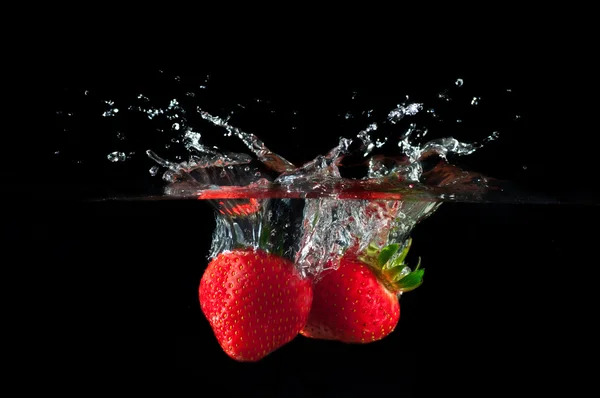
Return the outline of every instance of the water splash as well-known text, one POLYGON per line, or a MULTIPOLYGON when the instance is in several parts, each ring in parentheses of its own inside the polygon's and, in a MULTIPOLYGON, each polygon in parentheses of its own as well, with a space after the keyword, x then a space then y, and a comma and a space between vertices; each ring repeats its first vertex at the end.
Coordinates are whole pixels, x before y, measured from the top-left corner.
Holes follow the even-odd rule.
POLYGON ((200 109, 197 109, 202 118, 211 122, 217 126, 222 127, 239 138, 257 157, 262 162, 268 167, 273 170, 280 173, 294 169, 294 165, 279 155, 276 154, 269 150, 262 141, 252 134, 244 132, 237 128, 228 124, 226 120, 211 115, 207 112, 200 109))
MULTIPOLYGON (((320 155, 298 167, 270 150, 256 136, 231 125, 227 120, 198 109, 202 118, 238 137, 263 165, 272 172, 270 180, 261 173, 250 173, 251 159, 238 155, 221 153, 200 144, 201 134, 190 131, 186 134, 186 149, 203 157, 176 165, 158 158, 159 163, 168 167, 169 177, 175 171, 184 176, 181 181, 173 181, 165 191, 167 195, 183 195, 211 201, 217 211, 216 227, 211 248, 211 256, 240 245, 247 247, 265 247, 265 241, 274 252, 285 247, 284 255, 293 260, 302 273, 318 278, 325 269, 338 267, 340 255, 351 247, 361 250, 373 245, 382 247, 391 242, 406 242, 413 228, 422 220, 434 213, 445 198, 452 199, 462 193, 481 194, 489 187, 487 178, 478 174, 466 172, 448 163, 448 154, 468 155, 499 136, 495 133, 478 143, 466 143, 450 137, 435 139, 422 144, 414 142, 415 136, 420 139, 426 134, 413 123, 401 135, 398 144, 400 155, 396 157, 373 156, 372 152, 389 141, 389 137, 373 140, 371 134, 379 129, 375 122, 356 134, 361 143, 358 149, 352 149, 353 140, 342 137, 337 145, 324 155, 320 155), (351 155, 362 159, 367 158, 368 170, 361 178, 344 178, 342 168, 352 166, 351 155), (214 170, 220 170, 220 177, 227 176, 227 182, 217 178, 214 170), (435 157, 434 166, 425 164, 435 157), (450 186, 452 194, 443 189, 450 186)), ((388 113, 387 121, 395 125, 406 117, 414 116, 423 109, 422 104, 411 103, 398 106, 388 113)))
MULTIPOLYGON (((446 201, 481 201, 494 187, 494 180, 478 173, 463 170, 451 163, 457 156, 468 156, 500 136, 496 131, 477 142, 464 142, 451 136, 425 140, 442 120, 449 105, 463 104, 470 110, 482 110, 488 101, 470 93, 462 97, 454 95, 465 87, 464 79, 456 79, 452 87, 439 93, 432 103, 405 101, 383 110, 369 107, 339 113, 341 119, 357 127, 326 153, 297 166, 272 150, 257 136, 233 121, 237 112, 252 112, 259 107, 269 107, 270 102, 255 98, 246 104, 238 103, 229 109, 212 111, 210 104, 198 104, 205 93, 210 92, 208 78, 194 86, 202 91, 191 91, 188 86, 179 94, 156 99, 151 95, 137 94, 132 105, 128 106, 121 101, 104 100, 100 114, 111 122, 119 122, 128 114, 140 114, 151 131, 171 135, 163 147, 149 148, 145 154, 157 164, 150 168, 149 174, 165 181, 162 198, 208 200, 216 210, 216 226, 210 255, 239 246, 268 247, 294 260, 303 273, 318 276, 329 262, 353 245, 361 249, 373 244, 380 246, 390 242, 405 242, 412 230, 419 222, 432 214, 446 201), (227 152, 226 147, 209 145, 212 130, 224 131, 221 136, 243 144, 247 151, 227 152), (176 148, 182 148, 184 153, 169 153, 176 148)), ((119 129, 112 136, 118 140, 109 148, 108 161, 119 163, 128 159, 127 151, 113 151, 136 139, 115 123, 119 129)), ((469 118, 456 114, 447 119, 453 122, 469 118)), ((353 92, 352 99, 356 104, 359 93, 353 92)), ((263 114, 275 114, 273 108, 263 114)), ((328 266, 337 266, 334 260, 328 266)), ((178 85, 182 81, 172 78, 178 85)))

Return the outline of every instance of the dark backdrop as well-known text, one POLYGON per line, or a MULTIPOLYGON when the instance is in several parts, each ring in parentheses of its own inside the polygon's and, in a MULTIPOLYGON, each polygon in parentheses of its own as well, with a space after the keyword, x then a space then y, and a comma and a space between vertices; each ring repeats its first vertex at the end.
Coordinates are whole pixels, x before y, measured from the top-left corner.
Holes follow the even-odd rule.
MULTIPOLYGON (((26 340, 20 358, 28 369, 41 368, 47 385, 72 386, 75 379, 92 389, 111 386, 116 379, 152 386, 174 373, 195 385, 199 394, 213 387, 249 396, 354 396, 375 393, 409 397, 451 395, 465 396, 570 391, 590 382, 592 374, 584 364, 595 361, 591 321, 597 312, 594 283, 598 213, 592 167, 596 159, 581 118, 560 111, 577 87, 575 82, 549 80, 530 67, 521 72, 463 74, 466 83, 482 85, 484 91, 511 84, 520 94, 514 105, 524 107, 525 125, 469 163, 473 169, 518 182, 522 188, 540 192, 556 204, 493 204, 447 203, 414 230, 411 262, 420 255, 427 270, 423 286, 401 298, 402 314, 397 331, 380 342, 362 346, 310 340, 299 337, 257 364, 238 364, 222 353, 198 307, 197 286, 205 266, 214 220, 210 205, 200 202, 88 202, 86 197, 123 192, 142 183, 136 176, 144 169, 111 169, 53 160, 58 130, 44 136, 43 145, 32 148, 35 161, 6 169, 2 208, 2 242, 5 270, 18 270, 24 285, 14 297, 26 340)), ((339 134, 318 129, 330 123, 327 110, 353 89, 387 104, 398 91, 433 92, 462 74, 441 73, 410 75, 390 82, 386 74, 320 72, 317 67, 307 74, 295 71, 275 79, 270 71, 222 74, 224 102, 232 96, 267 96, 315 111, 299 138, 269 132, 262 138, 293 158, 311 157, 330 148, 339 134)), ((52 91, 38 103, 54 109, 72 101, 67 92, 88 87, 129 96, 156 72, 98 74, 84 67, 78 75, 72 68, 52 81, 52 91)), ((74 143, 103 147, 101 127, 83 133, 74 143)), ((183 384, 173 381, 171 389, 183 384)))

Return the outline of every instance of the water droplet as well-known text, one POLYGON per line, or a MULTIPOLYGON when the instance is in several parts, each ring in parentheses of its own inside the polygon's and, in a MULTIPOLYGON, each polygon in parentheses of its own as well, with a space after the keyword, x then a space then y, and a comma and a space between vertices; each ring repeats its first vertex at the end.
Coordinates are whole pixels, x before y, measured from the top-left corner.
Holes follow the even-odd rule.
POLYGON ((462 123, 462 120, 461 119, 457 119, 456 122, 458 123, 462 123))
POLYGON ((512 92, 512 89, 511 88, 507 88, 506 91, 508 92, 512 92))
POLYGON ((59 155, 60 153, 60 151, 56 151, 55 150, 54 155, 59 155))
POLYGON ((195 97, 195 93, 193 92, 188 92, 187 91, 186 96, 191 97, 195 97))
POLYGON ((527 168, 527 165, 524 165, 522 166, 523 170, 527 170, 528 166, 527 168))
POLYGON ((515 115, 514 119, 517 120, 521 118, 521 116, 517 114, 518 115, 515 115))
POLYGON ((444 90, 444 91, 438 94, 438 98, 443 99, 447 101, 451 101, 451 99, 448 94, 447 90, 444 90))
POLYGON ((126 160, 126 156, 124 152, 115 151, 107 155, 107 159, 112 162, 121 162, 126 160))
POLYGON ((181 80, 180 76, 176 76, 175 75, 174 80, 179 82, 181 80))
POLYGON ((351 113, 347 112, 344 117, 347 120, 354 117, 353 116, 351 113))
POLYGON ((475 106, 479 105, 479 103, 481 99, 480 97, 473 97, 471 101, 471 105, 475 106))
POLYGON ((85 90, 84 92, 84 96, 85 94, 86 96, 89 94, 89 90, 85 90))
POLYGON ((127 137, 123 133, 119 131, 119 132, 116 133, 117 138, 120 140, 125 140, 126 138, 127 137))
POLYGON ((356 91, 352 93, 352 95, 351 99, 355 100, 354 99, 356 98, 357 94, 357 93, 356 91))
POLYGON ((158 172, 159 168, 158 166, 152 166, 149 170, 150 175, 152 176, 156 176, 157 172, 158 172))
POLYGON ((178 123, 173 123, 172 128, 174 130, 179 130, 180 128, 180 124, 178 123))
POLYGON ((458 87, 461 87, 462 86, 464 82, 463 79, 459 78, 458 78, 455 83, 458 87))
POLYGON ((169 182, 175 182, 177 179, 176 175, 171 170, 167 170, 163 175, 162 177, 164 181, 169 182))
POLYGON ((244 171, 247 172, 251 171, 250 170, 250 167, 246 166, 245 168, 244 166, 244 171))

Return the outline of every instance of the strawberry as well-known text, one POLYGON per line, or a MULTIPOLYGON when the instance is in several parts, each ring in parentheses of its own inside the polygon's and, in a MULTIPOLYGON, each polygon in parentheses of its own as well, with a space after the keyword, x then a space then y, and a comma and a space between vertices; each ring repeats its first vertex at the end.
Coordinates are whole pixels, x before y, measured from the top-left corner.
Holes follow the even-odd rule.
POLYGON ((247 249, 220 252, 209 264, 202 277, 199 288, 199 297, 201 308, 209 322, 221 347, 232 358, 239 361, 257 361, 295 338, 306 323, 311 306, 312 296, 312 282, 302 277, 291 261, 260 249, 247 249))
POLYGON ((419 269, 420 262, 412 273, 404 261, 411 244, 410 238, 401 252, 399 244, 391 244, 380 250, 377 246, 372 244, 362 253, 358 254, 355 249, 349 250, 341 257, 339 267, 335 270, 325 271, 314 285, 313 303, 307 324, 300 333, 307 337, 319 339, 336 340, 348 343, 366 343, 382 339, 388 335, 395 329, 400 317, 399 294, 416 289, 422 282, 424 269, 419 269))

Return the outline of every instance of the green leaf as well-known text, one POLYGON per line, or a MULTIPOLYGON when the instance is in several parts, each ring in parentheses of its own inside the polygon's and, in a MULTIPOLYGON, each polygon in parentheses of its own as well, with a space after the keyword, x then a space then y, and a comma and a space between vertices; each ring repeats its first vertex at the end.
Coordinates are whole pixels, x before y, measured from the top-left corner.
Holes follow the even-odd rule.
POLYGON ((403 277, 403 270, 407 268, 407 266, 403 266, 405 267, 395 267, 385 271, 386 276, 390 281, 395 282, 400 281, 403 277))
POLYGON ((391 267, 397 267, 403 265, 411 246, 412 242, 412 238, 409 237, 407 241, 405 246, 400 254, 394 259, 392 265, 391 263, 391 267))
POLYGON ((415 289, 421 285, 423 281, 424 269, 421 269, 413 271, 397 282, 398 287, 401 292, 405 292, 410 291, 415 289))
POLYGON ((419 268, 421 264, 421 257, 419 257, 418 262, 416 266, 414 271, 420 270, 419 269, 419 268))
POLYGON ((399 244, 395 243, 393 243, 383 248, 380 253, 377 260, 380 267, 383 267, 393 256, 399 250, 400 246, 399 244))
POLYGON ((268 223, 262 223, 262 227, 261 234, 259 238, 259 246, 260 248, 267 249, 268 244, 270 239, 270 235, 271 229, 268 223))
POLYGON ((372 241, 366 249, 366 255, 369 257, 374 257, 378 254, 379 250, 379 247, 374 243, 372 241))

